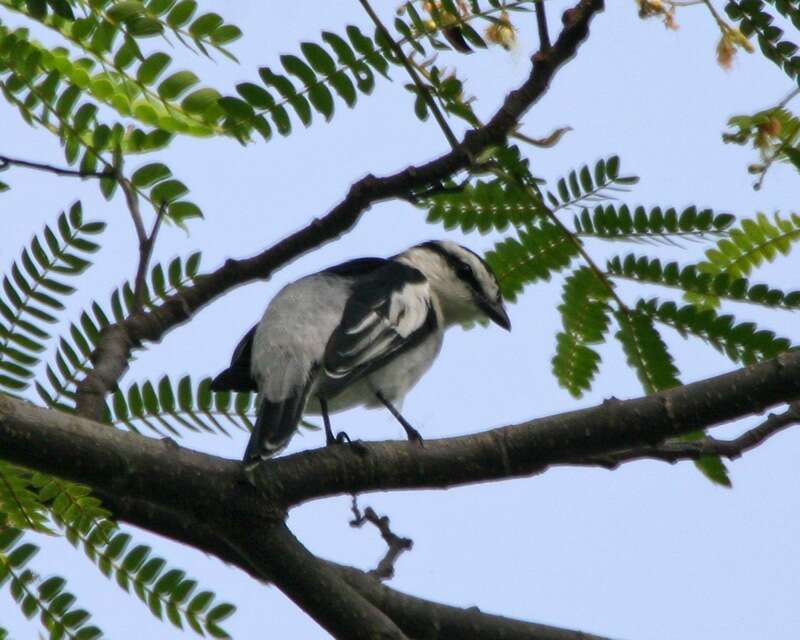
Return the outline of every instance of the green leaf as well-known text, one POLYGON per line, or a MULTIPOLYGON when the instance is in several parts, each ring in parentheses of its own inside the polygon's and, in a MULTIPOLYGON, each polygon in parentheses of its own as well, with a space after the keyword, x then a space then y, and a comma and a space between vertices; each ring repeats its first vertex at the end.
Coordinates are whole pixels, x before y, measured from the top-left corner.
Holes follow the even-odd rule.
POLYGON ((210 108, 215 105, 220 97, 219 92, 211 88, 201 88, 191 93, 182 100, 181 105, 188 113, 197 114, 204 114, 210 108))
POLYGON ((665 343, 655 327, 651 318, 639 310, 618 310, 614 314, 619 326, 616 337, 622 345, 629 365, 634 369, 647 394, 680 386, 679 373, 665 343))
POLYGON ((706 251, 706 260, 696 265, 699 271, 713 274, 726 273, 733 277, 743 277, 765 262, 772 262, 779 255, 786 255, 790 252, 794 242, 800 239, 800 215, 792 214, 786 218, 776 213, 772 220, 762 213, 755 217, 742 219, 738 227, 731 229, 728 236, 718 241, 715 247, 706 251))
POLYGON ((187 91, 191 87, 199 82, 199 78, 191 71, 185 70, 174 73, 159 84, 158 93, 162 98, 169 100, 175 99, 187 91))
POLYGON ((589 346, 602 342, 608 329, 610 309, 608 302, 610 292, 606 284, 597 277, 592 270, 586 267, 581 267, 572 273, 565 281, 560 308, 564 330, 557 335, 557 346, 556 353, 552 360, 552 370, 561 385, 576 397, 580 397, 583 392, 591 388, 591 383, 599 369, 600 355, 589 346))
POLYGON ((552 274, 566 268, 578 252, 576 245, 561 229, 549 221, 541 220, 527 226, 526 231, 519 231, 519 239, 508 238, 495 245, 494 249, 486 254, 486 259, 498 278, 503 296, 510 301, 514 301, 525 285, 541 280, 549 280, 552 274))
POLYGON ((155 52, 146 58, 139 67, 137 71, 137 79, 144 84, 152 84, 161 74, 171 62, 171 58, 167 54, 160 52, 155 52))
POLYGON ((148 187, 171 176, 171 171, 167 166, 161 163, 151 163, 141 167, 133 173, 131 180, 134 186, 139 187, 148 187))
POLYGON ((80 275, 91 263, 86 258, 98 249, 98 245, 87 238, 104 231, 105 223, 84 222, 79 203, 71 208, 69 215, 61 214, 58 219, 59 239, 47 225, 42 234, 33 238, 27 250, 23 250, 21 263, 12 263, 9 276, 5 277, 0 295, 0 313, 7 319, 8 325, 0 325, 0 362, 5 373, 0 376, 0 392, 4 389, 19 391, 27 388, 32 377, 32 367, 38 363, 44 346, 40 341, 49 338, 49 333, 43 329, 43 325, 56 323, 58 319, 42 308, 63 309, 62 300, 74 292, 74 287, 63 281, 64 277, 80 275), (52 277, 54 273, 61 274, 61 278, 52 277))
POLYGON ((494 230, 505 231, 511 223, 516 227, 530 223, 535 217, 546 215, 546 209, 541 203, 536 201, 522 188, 505 180, 498 179, 490 182, 478 181, 461 189, 434 195, 426 199, 418 201, 418 206, 428 209, 428 222, 442 222, 446 229, 459 228, 465 233, 476 230, 483 234, 494 230))
POLYGON ((197 4, 195 0, 180 0, 169 13, 167 19, 167 23, 174 29, 180 28, 189 22, 196 11, 197 7, 197 4))

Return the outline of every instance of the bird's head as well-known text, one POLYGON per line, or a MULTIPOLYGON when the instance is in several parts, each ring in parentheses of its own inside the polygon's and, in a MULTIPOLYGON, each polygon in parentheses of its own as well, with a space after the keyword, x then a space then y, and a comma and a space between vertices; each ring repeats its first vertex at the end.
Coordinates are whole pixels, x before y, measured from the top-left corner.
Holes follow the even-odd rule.
POLYGON ((398 257, 423 273, 430 284, 441 307, 446 324, 469 323, 485 317, 507 330, 512 326, 504 306, 497 278, 486 262, 478 255, 465 247, 449 241, 429 241, 411 248, 398 257))

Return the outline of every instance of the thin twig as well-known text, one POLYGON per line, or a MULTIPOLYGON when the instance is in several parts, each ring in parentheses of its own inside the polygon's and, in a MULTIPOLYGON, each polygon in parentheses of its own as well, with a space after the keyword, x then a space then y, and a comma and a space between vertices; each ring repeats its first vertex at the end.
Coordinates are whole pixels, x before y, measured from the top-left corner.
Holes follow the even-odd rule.
POLYGON ((152 245, 161 222, 164 206, 160 207, 153 228, 152 242, 145 229, 142 217, 137 194, 131 183, 121 175, 117 180, 124 194, 129 212, 137 235, 139 251, 139 257, 134 286, 134 306, 137 311, 141 309, 143 305, 144 289, 147 265, 152 251, 152 245))
POLYGON ((114 178, 114 171, 109 171, 99 172, 95 171, 73 170, 52 165, 8 157, 4 155, 0 155, 0 170, 5 169, 12 165, 48 172, 59 176, 85 178, 114 178))
POLYGON ((551 48, 551 44, 549 34, 545 9, 545 5, 543 0, 537 0, 535 7, 540 47, 540 51, 544 52, 551 48))
POLYGON ((147 240, 147 234, 143 222, 136 192, 129 181, 123 177, 119 177, 118 182, 124 194, 126 201, 135 229, 138 241, 141 247, 147 240))
POLYGON ((400 46, 394 40, 388 30, 373 9, 367 0, 358 0, 378 29, 388 41, 393 51, 398 57, 416 86, 445 136, 452 149, 459 148, 459 143, 427 87, 411 64, 400 46))
POLYGON ((657 445, 644 446, 613 452, 599 456, 591 456, 567 461, 567 464, 598 466, 613 469, 624 463, 644 459, 655 459, 673 464, 685 460, 696 460, 708 456, 720 456, 733 460, 738 458, 748 451, 755 448, 774 435, 800 422, 800 403, 792 403, 786 411, 780 414, 771 414, 762 423, 731 440, 721 440, 709 436, 694 440, 683 440, 671 439, 657 445))
POLYGON ((166 209, 166 201, 158 209, 154 223, 150 233, 139 247, 139 264, 138 264, 134 290, 134 297, 136 308, 140 309, 144 303, 145 286, 147 271, 155 243, 166 209))
POLYGON ((787 106, 789 102, 790 102, 796 97, 800 94, 800 87, 794 89, 781 100, 774 108, 778 109, 779 108, 783 108, 787 106))
POLYGON ((351 510, 354 515, 354 519, 350 521, 350 527, 361 528, 365 522, 369 522, 377 528, 388 547, 387 552, 375 569, 367 573, 381 580, 388 580, 394 576, 394 566, 397 560, 402 553, 409 550, 413 547, 413 540, 398 536, 392 532, 388 516, 378 516, 371 507, 367 507, 362 514, 358 506, 356 494, 352 496, 351 510))
POLYGON ((573 130, 571 126, 566 126, 555 129, 548 135, 542 138, 533 138, 518 131, 511 132, 509 136, 526 143, 539 148, 550 148, 556 145, 565 134, 573 130))

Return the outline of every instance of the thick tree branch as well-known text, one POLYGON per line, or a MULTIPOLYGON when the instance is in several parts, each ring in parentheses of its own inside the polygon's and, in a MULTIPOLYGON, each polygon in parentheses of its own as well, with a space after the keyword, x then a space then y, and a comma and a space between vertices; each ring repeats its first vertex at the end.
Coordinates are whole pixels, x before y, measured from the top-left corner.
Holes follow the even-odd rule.
POLYGON ((725 423, 800 398, 800 352, 791 352, 760 364, 649 396, 624 401, 612 400, 591 408, 547 417, 471 435, 427 441, 422 449, 405 442, 367 443, 367 455, 358 456, 345 447, 322 449, 279 458, 258 468, 256 474, 258 484, 267 487, 278 485, 283 487, 285 500, 292 505, 320 497, 377 490, 436 488, 446 488, 496 479, 527 476, 542 472, 552 465, 568 464, 578 459, 646 445, 657 445, 669 438, 725 423))
MULTIPOLYGON (((645 445, 656 446, 668 438, 719 425, 800 398, 800 352, 789 352, 770 361, 652 395, 624 401, 613 400, 594 407, 464 436, 426 441, 424 449, 404 442, 378 442, 362 444, 367 453, 359 455, 346 445, 318 449, 266 461, 255 470, 259 489, 247 485, 240 463, 192 451, 175 445, 125 432, 75 416, 41 408, 0 394, 0 456, 12 462, 89 485, 93 488, 170 507, 175 504, 192 513, 218 514, 222 522, 239 514, 245 519, 268 508, 280 514, 287 508, 315 498, 374 490, 444 488, 496 479, 529 476, 557 464, 569 464, 584 457, 611 454, 645 445)), ((776 427, 768 426, 744 435, 737 446, 755 445, 776 427)), ((784 418, 772 418, 771 426, 784 418)))
POLYGON ((280 522, 267 527, 250 529, 237 526, 229 527, 226 537, 232 549, 254 566, 266 568, 270 577, 283 592, 335 637, 351 640, 407 640, 406 636, 390 618, 347 584, 335 570, 315 557, 297 540, 284 523, 280 522))
MULTIPOLYGON (((353 629, 365 625, 380 637, 416 637, 418 618, 404 612, 417 601, 401 594, 377 605, 379 594, 393 593, 363 589, 348 581, 360 598, 337 583, 343 577, 327 571, 284 529, 285 508, 316 497, 373 489, 441 488, 541 472, 549 466, 628 451, 655 451, 665 439, 709 427, 800 398, 800 352, 791 352, 764 363, 643 398, 608 401, 598 406, 467 436, 427 441, 424 450, 402 442, 366 444, 366 455, 357 455, 346 446, 330 447, 264 462, 259 469, 259 489, 248 484, 239 463, 188 450, 167 441, 160 441, 116 430, 84 418, 37 407, 21 400, 0 394, 0 454, 5 460, 88 485, 124 520, 212 552, 263 579, 267 577, 339 637, 359 637, 353 629), (340 589, 332 601, 354 613, 347 620, 335 615, 326 603, 335 589, 340 589), (312 593, 315 584, 329 586, 312 593), (386 615, 376 615, 375 605, 386 615)), ((735 455, 757 445, 798 418, 793 410, 771 419, 728 444, 717 441, 701 445, 698 451, 735 455)), ((428 619, 439 625, 452 624, 451 637, 461 637, 472 624, 493 625, 487 616, 475 622, 456 610, 426 602, 428 619), (436 616, 450 616, 447 624, 436 616)), ((576 638, 580 635, 537 635, 526 628, 508 638, 576 638)), ((505 637, 487 632, 484 637, 505 637)))
POLYGON ((124 322, 105 328, 93 356, 93 368, 78 385, 76 402, 79 414, 97 419, 102 415, 105 396, 126 371, 131 350, 145 341, 158 341, 168 331, 186 321, 199 309, 223 293, 250 281, 269 277, 277 270, 309 251, 335 239, 352 228, 359 218, 371 205, 391 198, 406 197, 414 191, 437 183, 468 167, 472 159, 493 145, 501 144, 518 123, 522 115, 544 95, 559 68, 572 58, 587 35, 591 18, 605 7, 603 0, 580 0, 576 6, 564 13, 564 27, 554 45, 545 52, 540 51, 534 56, 532 70, 527 80, 517 89, 508 94, 500 108, 487 124, 466 134, 457 148, 429 162, 380 178, 369 175, 353 184, 345 198, 324 216, 254 257, 238 260, 229 260, 220 268, 168 299, 158 308, 137 313, 124 322))
POLYGON ((356 569, 335 564, 346 581, 366 599, 387 614, 410 638, 434 638, 438 640, 462 640, 468 638, 494 640, 607 640, 591 634, 484 613, 476 607, 466 609, 442 604, 415 597, 392 589, 356 569))
MULTIPOLYGON (((323 560, 326 565, 337 572, 339 576, 364 598, 391 618, 408 637, 427 638, 436 630, 436 640, 462 640, 466 638, 485 638, 493 640, 606 640, 593 635, 485 613, 474 607, 464 609, 422 599, 399 592, 382 584, 375 578, 355 568, 323 560)), ((257 580, 269 579, 228 544, 222 541, 209 526, 202 514, 194 516, 161 509, 145 502, 98 492, 104 506, 110 509, 116 518, 156 532, 179 542, 189 544, 243 570, 257 580)))

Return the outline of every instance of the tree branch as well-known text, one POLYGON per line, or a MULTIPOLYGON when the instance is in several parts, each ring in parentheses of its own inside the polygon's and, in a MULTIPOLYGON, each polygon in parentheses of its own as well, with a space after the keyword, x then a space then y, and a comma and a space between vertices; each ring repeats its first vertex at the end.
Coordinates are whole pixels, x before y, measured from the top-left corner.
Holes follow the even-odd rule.
POLYGON ((624 401, 612 400, 590 408, 533 420, 471 435, 426 441, 424 449, 405 442, 365 443, 367 454, 360 457, 345 447, 321 449, 283 457, 260 466, 254 475, 259 486, 282 486, 287 506, 316 498, 378 490, 447 488, 497 479, 528 476, 542 472, 552 465, 569 464, 578 459, 646 445, 658 445, 666 439, 722 424, 800 398, 800 352, 790 352, 770 361, 652 395, 624 401))
POLYGON ((697 460, 707 456, 719 456, 734 460, 783 430, 800 423, 800 403, 791 403, 788 410, 780 414, 770 414, 766 420, 732 440, 721 440, 708 436, 695 440, 670 440, 658 445, 636 447, 598 456, 589 456, 572 460, 569 464, 597 466, 613 469, 626 462, 645 459, 659 460, 673 464, 684 460, 697 460))
POLYGON ((154 223, 150 233, 145 235, 144 239, 140 240, 139 249, 139 260, 135 279, 134 294, 135 307, 137 310, 143 307, 147 273, 149 264, 155 244, 166 210, 167 205, 165 201, 158 209, 154 223))
POLYGON ((102 415, 105 396, 126 371, 131 350, 146 340, 157 341, 168 331, 186 321, 198 310, 220 295, 249 281, 271 277, 274 272, 307 252, 335 239, 352 228, 360 217, 371 205, 390 198, 405 197, 412 192, 443 180, 468 167, 472 159, 493 145, 501 144, 518 123, 522 115, 545 94, 558 69, 571 59, 589 32, 589 24, 593 16, 604 8, 604 0, 581 0, 563 15, 564 28, 555 43, 547 52, 539 52, 534 56, 532 70, 527 80, 517 89, 508 94, 499 110, 485 126, 467 132, 457 148, 425 164, 410 167, 398 173, 380 178, 369 175, 354 183, 345 198, 324 216, 254 257, 238 260, 229 260, 220 268, 166 300, 157 308, 136 313, 121 324, 112 325, 103 330, 92 359, 94 367, 78 385, 76 401, 78 414, 97 419, 102 415))
MULTIPOLYGON (((258 488, 250 487, 239 463, 127 432, 75 416, 37 407, 19 399, 0 395, 0 453, 8 461, 85 484, 100 491, 122 494, 170 508, 179 504, 184 511, 218 516, 222 522, 239 514, 244 520, 268 508, 278 513, 311 499, 376 490, 444 488, 504 478, 521 477, 543 472, 550 466, 646 446, 657 446, 669 438, 718 425, 800 398, 800 352, 789 352, 769 361, 656 394, 624 401, 615 400, 582 410, 547 417, 466 436, 427 440, 423 449, 403 441, 363 443, 366 454, 358 454, 346 445, 303 452, 266 461, 255 470, 258 488)), ((777 417, 734 442, 743 451, 758 444, 787 420, 777 417)))
MULTIPOLYGON (((422 599, 399 592, 380 583, 377 579, 355 568, 328 561, 322 561, 332 569, 358 593, 392 619, 408 637, 425 638, 432 629, 437 629, 437 640, 462 640, 466 638, 490 638, 494 640, 606 640, 596 636, 545 625, 517 620, 482 612, 476 607, 463 609, 422 599)), ((198 520, 196 514, 177 514, 171 510, 164 510, 148 503, 96 492, 105 505, 119 519, 155 532, 180 542, 189 544, 241 569, 258 581, 267 579, 260 571, 216 535, 208 526, 206 519, 198 520)))
POLYGON ((374 570, 369 571, 369 575, 381 580, 391 579, 394 575, 394 567, 397 560, 402 553, 409 550, 413 547, 413 541, 408 538, 398 536, 391 530, 389 518, 385 516, 380 516, 370 507, 366 507, 363 513, 359 509, 356 495, 353 495, 351 509, 355 518, 349 523, 351 527, 361 528, 367 521, 377 528, 387 545, 387 551, 374 570))
POLYGON ((373 9, 367 0, 358 0, 379 31, 383 34, 392 50, 406 70, 423 99, 429 108, 452 149, 457 149, 459 145, 458 141, 434 99, 428 87, 422 80, 416 70, 411 64, 400 46, 392 37, 390 33, 373 9))
POLYGON ((429 601, 394 590, 356 569, 334 564, 348 584, 359 592, 364 598, 383 611, 411 638, 435 638, 439 640, 462 640, 466 638, 493 640, 608 640, 591 634, 488 614, 475 607, 461 608, 429 601))
MULTIPOLYGON (((266 461, 258 468, 258 489, 247 483, 240 463, 185 449, 175 444, 120 431, 80 417, 34 406, 22 400, 0 394, 0 454, 11 462, 90 486, 120 519, 207 550, 262 579, 268 578, 338 637, 369 637, 357 630, 366 627, 374 637, 398 638, 419 636, 419 618, 408 611, 419 605, 422 619, 451 629, 449 637, 479 637, 465 629, 495 629, 481 634, 494 638, 580 638, 576 633, 557 629, 549 635, 524 626, 503 636, 496 632, 493 617, 436 605, 376 587, 356 586, 354 580, 325 568, 295 540, 284 524, 286 508, 314 498, 357 491, 447 487, 543 472, 549 466, 629 451, 664 451, 664 439, 710 427, 800 398, 800 352, 790 352, 770 361, 650 396, 623 401, 615 400, 587 409, 544 418, 468 436, 426 441, 424 450, 404 442, 365 444, 366 455, 359 455, 342 445, 266 461), (344 578, 352 590, 342 587, 344 578)), ((680 442, 680 454, 722 453, 734 457, 797 421, 796 407, 772 418, 729 443, 714 440, 696 445, 680 442)))
POLYGON ((50 173, 64 177, 93 178, 115 178, 113 171, 99 172, 93 171, 73 170, 47 164, 24 160, 3 155, 0 155, 0 170, 5 169, 12 165, 18 166, 50 173))
POLYGON ((545 51, 551 47, 547 22, 545 6, 544 0, 537 0, 535 7, 540 46, 540 50, 545 51))
POLYGON ((348 585, 334 569, 314 556, 300 543, 282 521, 265 528, 228 527, 227 537, 233 549, 254 566, 268 568, 268 574, 277 587, 335 637, 350 640, 408 640, 406 636, 388 616, 348 585))

